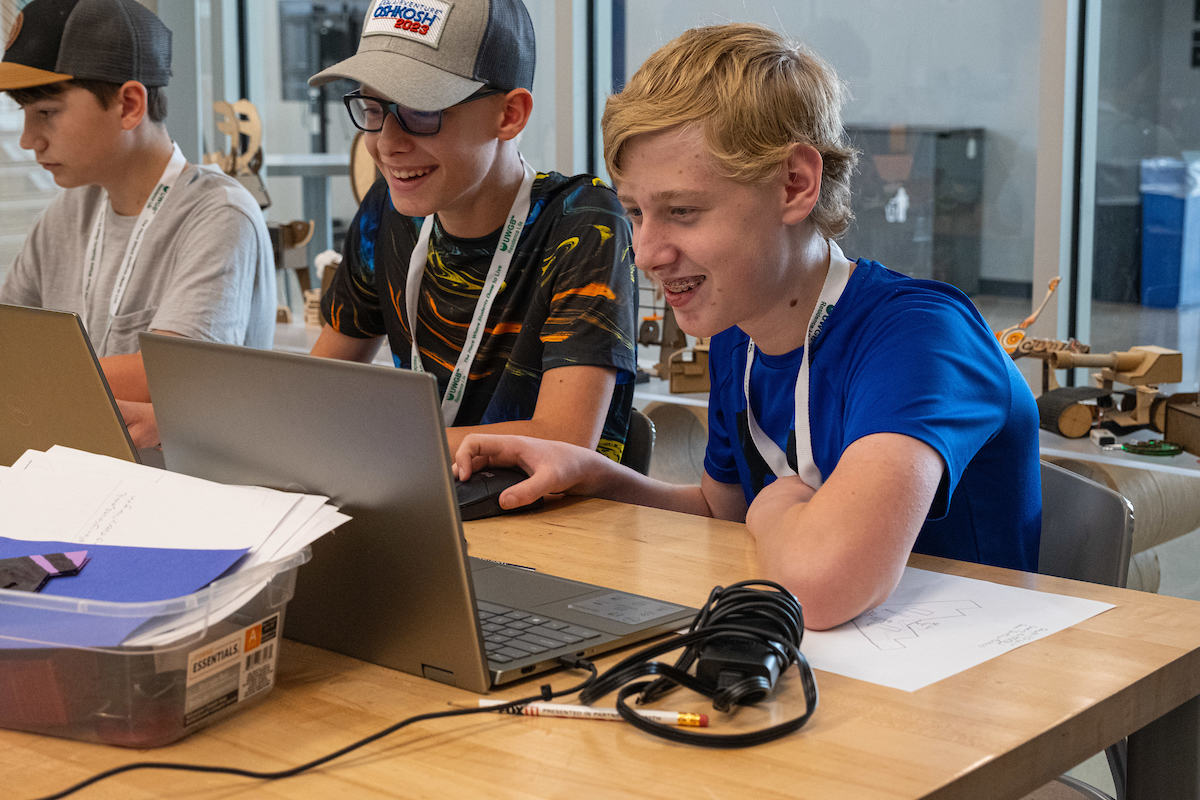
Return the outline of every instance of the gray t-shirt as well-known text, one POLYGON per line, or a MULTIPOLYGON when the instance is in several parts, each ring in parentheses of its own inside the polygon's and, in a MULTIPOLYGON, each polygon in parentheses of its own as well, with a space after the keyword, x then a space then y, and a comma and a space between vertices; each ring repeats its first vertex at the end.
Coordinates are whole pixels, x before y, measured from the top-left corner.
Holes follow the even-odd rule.
POLYGON ((65 190, 49 205, 35 224, 0 291, 0 302, 80 313, 99 357, 138 352, 138 332, 161 329, 192 338, 263 348, 272 346, 277 298, 273 256, 263 214, 247 190, 216 168, 187 166, 146 232, 127 288, 106 340, 101 343, 114 286, 136 218, 117 216, 107 201, 102 206, 106 215, 102 262, 98 280, 85 309, 83 277, 88 239, 104 194, 97 185, 65 190))

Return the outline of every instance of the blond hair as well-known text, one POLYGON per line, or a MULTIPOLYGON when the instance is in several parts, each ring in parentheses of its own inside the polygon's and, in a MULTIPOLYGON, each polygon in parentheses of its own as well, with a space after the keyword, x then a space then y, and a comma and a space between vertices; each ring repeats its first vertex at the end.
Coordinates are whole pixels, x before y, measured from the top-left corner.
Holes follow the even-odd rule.
POLYGON ((850 176, 859 155, 849 144, 841 121, 841 109, 848 93, 832 68, 801 44, 795 44, 767 28, 753 24, 728 24, 690 29, 651 55, 621 92, 608 98, 602 120, 606 167, 615 184, 622 180, 621 161, 623 150, 633 137, 691 124, 699 125, 720 175, 742 182, 759 185, 779 174, 794 142, 814 147, 823 161, 820 196, 810 216, 821 235, 836 238, 845 232, 854 216, 850 206, 850 176))

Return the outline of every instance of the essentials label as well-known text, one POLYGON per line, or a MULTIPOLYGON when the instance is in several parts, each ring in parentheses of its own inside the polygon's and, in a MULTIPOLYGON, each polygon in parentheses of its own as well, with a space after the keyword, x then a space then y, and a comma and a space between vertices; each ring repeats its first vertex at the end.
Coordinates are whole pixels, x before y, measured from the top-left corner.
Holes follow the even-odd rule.
POLYGON ((222 710, 270 689, 274 685, 279 629, 279 615, 275 614, 217 641, 209 643, 189 653, 188 658, 184 720, 184 727, 190 726, 222 710))

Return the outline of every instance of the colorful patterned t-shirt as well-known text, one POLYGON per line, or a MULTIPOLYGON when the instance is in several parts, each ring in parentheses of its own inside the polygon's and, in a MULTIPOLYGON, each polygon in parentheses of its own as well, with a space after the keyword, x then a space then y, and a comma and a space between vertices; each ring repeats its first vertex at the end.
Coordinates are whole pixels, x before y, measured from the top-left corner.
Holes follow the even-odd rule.
MULTIPOLYGON (((636 333, 636 282, 629 224, 612 190, 591 175, 568 178, 553 172, 535 176, 531 207, 506 278, 488 316, 483 339, 470 369, 468 387, 454 425, 478 425, 532 418, 543 373, 557 367, 579 365, 615 368, 619 373, 598 449, 618 461, 623 450, 632 400, 636 333)), ((368 192, 351 224, 343 251, 343 260, 321 305, 325 319, 340 333, 361 338, 386 335, 397 367, 411 367, 411 340, 406 307, 406 275, 423 219, 401 216, 392 205, 385 182, 379 181, 368 192)), ((445 232, 435 220, 418 306, 418 340, 423 368, 436 377, 443 395, 459 355, 501 233, 467 240, 445 232)))

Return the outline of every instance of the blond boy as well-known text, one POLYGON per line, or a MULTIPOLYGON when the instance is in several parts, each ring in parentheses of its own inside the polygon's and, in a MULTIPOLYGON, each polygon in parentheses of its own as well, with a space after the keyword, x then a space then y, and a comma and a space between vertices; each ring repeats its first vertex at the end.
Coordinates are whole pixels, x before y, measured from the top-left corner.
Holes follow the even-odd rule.
POLYGON ((519 464, 532 476, 500 499, 510 507, 549 493, 585 494, 745 522, 756 543, 763 575, 782 582, 802 601, 808 626, 828 629, 882 602, 897 585, 910 550, 1028 570, 1036 569, 1041 527, 1036 408, 1028 388, 967 298, 948 284, 906 278, 868 259, 848 260, 834 242, 851 221, 849 181, 856 155, 846 142, 840 115, 845 92, 832 70, 808 51, 759 26, 737 24, 690 30, 651 56, 622 93, 610 98, 603 118, 606 163, 633 227, 636 266, 662 284, 681 328, 696 336, 711 336, 710 432, 701 486, 675 486, 648 479, 577 449, 510 437, 467 437, 455 458, 460 477, 486 464, 519 464))

